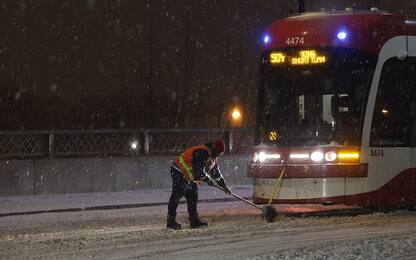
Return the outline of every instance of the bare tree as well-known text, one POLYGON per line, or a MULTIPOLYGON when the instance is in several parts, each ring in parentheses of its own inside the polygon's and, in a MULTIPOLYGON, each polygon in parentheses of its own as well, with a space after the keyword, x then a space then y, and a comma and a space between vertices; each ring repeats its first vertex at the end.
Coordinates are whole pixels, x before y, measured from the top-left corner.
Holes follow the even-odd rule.
POLYGON ((182 49, 178 51, 176 65, 177 63, 176 75, 177 79, 175 79, 175 90, 177 94, 176 102, 175 127, 187 127, 185 121, 186 123, 187 116, 186 109, 189 108, 189 99, 191 95, 192 91, 194 87, 191 83, 193 78, 194 69, 195 47, 195 43, 191 31, 190 25, 192 17, 190 13, 186 12, 183 19, 183 30, 182 34, 183 38, 183 45, 182 49))
POLYGON ((154 88, 153 84, 155 71, 154 70, 154 43, 153 36, 154 38, 153 31, 153 19, 151 16, 149 19, 149 23, 148 46, 147 69, 146 79, 145 82, 145 86, 147 93, 147 108, 146 112, 147 118, 147 126, 151 128, 155 128, 155 118, 153 104, 153 94, 154 88))

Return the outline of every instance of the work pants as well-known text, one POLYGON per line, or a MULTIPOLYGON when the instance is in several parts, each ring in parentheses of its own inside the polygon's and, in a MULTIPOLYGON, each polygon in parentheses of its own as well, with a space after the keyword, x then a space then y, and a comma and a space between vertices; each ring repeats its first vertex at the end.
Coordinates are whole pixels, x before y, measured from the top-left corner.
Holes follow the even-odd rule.
POLYGON ((197 209, 198 191, 198 185, 194 182, 189 182, 185 179, 183 174, 177 169, 171 166, 172 187, 172 191, 168 205, 168 217, 175 218, 177 213, 176 211, 179 204, 180 199, 185 196, 187 204, 187 208, 190 220, 198 217, 197 209))

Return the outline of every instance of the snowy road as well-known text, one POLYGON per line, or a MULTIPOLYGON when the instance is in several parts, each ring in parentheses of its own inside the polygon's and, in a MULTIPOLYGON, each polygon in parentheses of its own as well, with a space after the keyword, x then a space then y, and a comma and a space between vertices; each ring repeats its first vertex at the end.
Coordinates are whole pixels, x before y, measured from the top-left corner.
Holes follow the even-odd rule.
POLYGON ((200 216, 209 222, 209 228, 191 231, 187 226, 184 206, 182 204, 179 220, 186 229, 179 231, 165 230, 166 207, 155 207, 119 210, 39 214, 35 215, 7 217, 0 218, 0 259, 25 259, 29 258, 50 259, 208 259, 344 259, 362 259, 389 258, 416 259, 416 213, 405 211, 385 214, 379 213, 349 217, 322 217, 292 218, 281 216, 273 223, 265 223, 259 215, 259 211, 234 202, 200 204, 200 216))

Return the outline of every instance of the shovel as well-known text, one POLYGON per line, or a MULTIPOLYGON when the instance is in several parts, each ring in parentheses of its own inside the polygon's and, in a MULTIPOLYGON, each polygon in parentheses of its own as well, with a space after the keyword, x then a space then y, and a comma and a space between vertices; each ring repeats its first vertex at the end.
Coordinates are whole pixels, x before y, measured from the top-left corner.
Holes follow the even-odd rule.
MULTIPOLYGON (((274 221, 274 219, 277 215, 276 209, 273 207, 269 205, 263 206, 263 207, 256 204, 232 192, 231 192, 230 196, 231 195, 236 198, 252 206, 262 210, 262 218, 267 220, 270 223, 274 221)), ((225 190, 224 189, 214 182, 213 181, 214 186, 219 189, 225 192, 225 190)))
MULTIPOLYGON (((276 209, 272 206, 271 205, 272 200, 273 200, 278 192, 278 189, 280 185, 283 176, 285 172, 287 167, 287 163, 285 162, 284 161, 284 166, 281 172, 279 177, 276 181, 271 194, 270 199, 267 205, 262 207, 248 200, 247 200, 240 196, 235 194, 231 191, 231 195, 236 198, 249 204, 252 206, 262 210, 262 218, 267 220, 270 223, 272 223, 277 215, 277 213, 276 209)), ((211 180, 215 187, 225 192, 225 190, 221 187, 213 180, 211 180)))

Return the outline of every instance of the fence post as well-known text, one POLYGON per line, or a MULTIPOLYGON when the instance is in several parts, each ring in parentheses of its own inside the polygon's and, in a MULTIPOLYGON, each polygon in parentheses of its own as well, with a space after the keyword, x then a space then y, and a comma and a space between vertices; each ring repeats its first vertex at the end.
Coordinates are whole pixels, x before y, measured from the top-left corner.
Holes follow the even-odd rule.
POLYGON ((50 159, 54 158, 54 135, 51 131, 48 136, 48 153, 50 159))
POLYGON ((233 150, 233 132, 230 128, 228 137, 229 141, 228 139, 229 146, 229 150, 231 154, 233 150))
POLYGON ((144 133, 144 152, 145 154, 149 154, 149 134, 146 130, 144 133))

